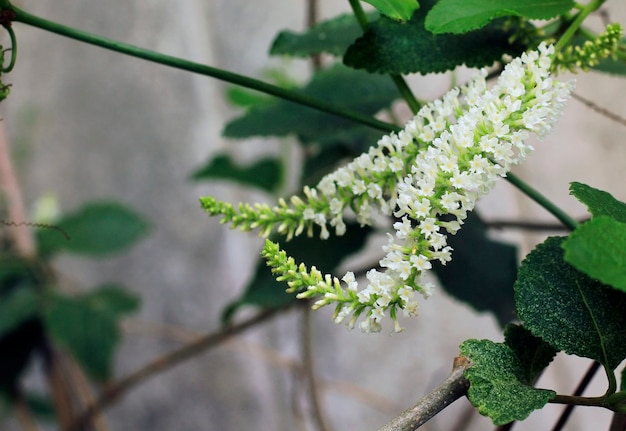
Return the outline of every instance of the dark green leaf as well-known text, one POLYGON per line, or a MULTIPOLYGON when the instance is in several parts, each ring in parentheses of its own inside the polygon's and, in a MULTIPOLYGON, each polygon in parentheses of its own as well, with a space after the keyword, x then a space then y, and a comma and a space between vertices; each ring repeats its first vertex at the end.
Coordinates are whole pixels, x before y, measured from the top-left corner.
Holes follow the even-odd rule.
POLYGON ((377 73, 408 74, 417 72, 423 74, 445 72, 463 64, 469 67, 481 67, 491 65, 505 54, 517 57, 526 48, 518 42, 510 43, 509 38, 517 31, 514 25, 507 29, 503 19, 492 22, 484 28, 461 35, 434 35, 424 28, 425 17, 434 1, 430 0, 422 2, 422 6, 407 24, 402 24, 385 17, 371 24, 367 32, 352 45, 348 49, 344 57, 344 63, 351 67, 377 73))
POLYGON ((373 6, 384 15, 392 19, 401 21, 403 22, 409 20, 415 11, 419 8, 419 4, 417 0, 363 0, 373 6))
MULTIPOLYGON (((362 30, 353 14, 345 14, 320 23, 312 27, 305 32, 300 34, 288 31, 282 31, 274 41, 270 50, 270 55, 286 55, 298 57, 307 57, 323 53, 327 53, 337 56, 342 56, 348 47, 362 34, 362 30)), ((379 17, 378 13, 371 13, 367 16, 371 22, 379 17)))
POLYGON ((259 105, 267 104, 271 99, 270 97, 262 93, 237 86, 227 88, 226 95, 228 102, 235 106, 243 108, 250 108, 259 105))
POLYGON ((48 306, 44 315, 44 323, 48 332, 59 345, 65 347, 76 359, 91 377, 100 381, 105 381, 110 377, 114 352, 121 338, 118 322, 120 316, 136 309, 138 302, 134 296, 119 288, 112 286, 106 286, 87 294, 73 297, 64 296, 57 294, 51 295, 48 306))
POLYGON ((0 337, 11 331, 21 324, 25 321, 32 318, 37 315, 39 304, 39 298, 33 289, 23 288, 14 289, 9 293, 0 297, 0 337))
POLYGON ((533 411, 541 408, 556 395, 555 391, 534 388, 524 383, 523 379, 526 371, 514 353, 506 344, 493 342, 488 340, 467 340, 460 347, 461 354, 471 360, 472 366, 465 371, 465 375, 470 382, 468 393, 469 400, 482 414, 490 417, 495 425, 502 425, 514 421, 524 420, 533 411))
POLYGON ((145 219, 127 207, 115 202, 93 202, 85 205, 75 212, 65 215, 55 224, 68 234, 68 238, 64 237, 61 233, 55 230, 41 230, 37 232, 37 242, 40 254, 46 256, 50 256, 60 251, 90 256, 103 256, 115 253, 127 248, 146 235, 149 229, 149 224, 145 219))
POLYGON ((518 315, 527 329, 559 350, 572 354, 597 360, 613 370, 626 356, 626 312, 626 295, 622 292, 609 288, 593 280, 564 261, 562 245, 564 238, 552 237, 535 248, 522 262, 515 287, 515 293, 518 315))
MULTIPOLYGON (((223 133, 226 137, 245 138, 253 136, 286 136, 294 133, 303 143, 317 142, 321 144, 360 140, 365 136, 370 136, 370 129, 345 119, 286 101, 277 101, 266 106, 252 109, 242 116, 228 123, 223 133)), ((340 65, 317 72, 310 83, 302 89, 302 93, 348 108, 372 115, 388 107, 398 96, 397 90, 388 77, 370 75, 366 73, 348 69, 340 65)))
POLYGON ((444 289, 452 296, 468 304, 478 311, 488 311, 493 313, 503 327, 513 319, 514 313, 513 285, 517 276, 517 264, 516 247, 493 240, 487 236, 487 228, 476 212, 470 212, 461 230, 455 235, 448 235, 448 243, 454 250, 454 258, 444 266, 435 262, 433 269, 439 278, 444 289))
POLYGON ((520 380, 523 383, 532 385, 535 380, 553 359, 557 352, 554 348, 540 338, 535 336, 522 326, 511 324, 506 327, 504 332, 506 345, 513 351, 520 363, 522 372, 520 380))
POLYGON ((608 216, 619 222, 626 223, 626 204, 615 199, 612 195, 607 192, 599 190, 582 183, 572 182, 570 185, 570 194, 576 197, 582 203, 586 205, 589 212, 594 216, 608 216))
POLYGON ((43 346, 44 342, 44 332, 40 320, 36 318, 32 318, 22 322, 19 326, 15 327, 11 331, 0 337, 0 374, 0 390, 5 389, 14 389, 22 374, 26 369, 35 351, 43 346))
POLYGON ((268 192, 273 192, 281 185, 284 173, 283 165, 279 160, 275 159, 266 158, 246 166, 240 166, 233 162, 229 155, 221 154, 211 159, 208 163, 194 172, 190 178, 197 180, 217 179, 230 180, 237 182, 243 185, 259 188, 268 192))
MULTIPOLYGON (((333 273, 345 258, 361 249, 364 245, 372 229, 368 227, 362 228, 354 223, 347 223, 347 232, 342 236, 331 235, 327 240, 320 240, 319 236, 310 238, 304 235, 294 238, 290 241, 281 243, 281 247, 298 262, 315 262, 315 266, 324 273, 333 273)), ((227 324, 239 308, 244 305, 254 305, 266 308, 281 308, 295 300, 295 293, 291 294, 285 293, 286 285, 276 281, 264 259, 260 259, 257 265, 255 274, 241 297, 226 307, 222 314, 222 321, 227 324)))
POLYGON ((565 261, 594 279, 623 291, 626 291, 626 224, 617 221, 607 216, 594 217, 594 218, 578 227, 563 244, 565 252, 565 261))
POLYGON ((532 19, 547 20, 566 13, 575 6, 575 2, 570 0, 440 0, 426 17, 426 28, 435 34, 446 33, 460 34, 480 28, 496 18, 507 16, 518 16, 532 19))

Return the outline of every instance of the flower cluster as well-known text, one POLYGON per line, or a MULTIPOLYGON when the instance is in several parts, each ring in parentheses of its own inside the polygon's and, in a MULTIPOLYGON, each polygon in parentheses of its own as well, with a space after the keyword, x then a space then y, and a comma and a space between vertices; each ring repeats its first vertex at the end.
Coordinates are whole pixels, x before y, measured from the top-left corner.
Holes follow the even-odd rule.
POLYGON ((621 25, 617 23, 613 23, 608 25, 603 33, 599 34, 594 40, 586 40, 582 45, 574 46, 568 46, 564 51, 557 53, 555 64, 555 68, 564 68, 574 73, 579 69, 586 71, 590 68, 597 66, 601 60, 616 55, 623 32, 621 25))
POLYGON ((451 247, 447 245, 447 235, 456 233, 480 196, 484 195, 499 177, 505 176, 511 167, 521 162, 533 148, 524 143, 532 132, 541 137, 547 134, 559 116, 571 90, 571 84, 554 81, 550 76, 554 48, 543 44, 537 50, 526 53, 508 64, 493 89, 487 87, 484 70, 464 87, 452 89, 440 99, 424 106, 400 132, 385 136, 367 152, 322 179, 316 188, 304 188, 304 197, 293 196, 289 204, 282 199, 277 207, 240 205, 238 212, 230 205, 211 198, 201 198, 202 205, 210 215, 223 215, 223 221, 245 229, 259 228, 265 237, 274 229, 290 238, 305 231, 311 236, 316 225, 322 238, 327 238, 332 228, 338 236, 345 232, 344 218, 348 209, 352 209, 361 225, 371 225, 377 212, 395 217, 394 234, 388 234, 388 243, 382 248, 386 254, 379 263, 382 270, 373 269, 366 273, 367 285, 360 289, 354 274, 349 271, 342 279, 345 289, 337 278, 322 274, 313 267, 309 272, 304 265, 298 266, 272 243, 268 241, 263 254, 279 279, 288 283, 291 291, 300 291, 299 298, 319 298, 314 304, 315 308, 335 303, 334 320, 354 327, 358 318, 364 315, 359 327, 366 332, 380 332, 382 319, 388 315, 394 322, 396 332, 402 330, 397 320, 399 310, 409 316, 417 314, 416 294, 430 295, 432 287, 423 277, 435 259, 445 265, 451 258, 451 247))

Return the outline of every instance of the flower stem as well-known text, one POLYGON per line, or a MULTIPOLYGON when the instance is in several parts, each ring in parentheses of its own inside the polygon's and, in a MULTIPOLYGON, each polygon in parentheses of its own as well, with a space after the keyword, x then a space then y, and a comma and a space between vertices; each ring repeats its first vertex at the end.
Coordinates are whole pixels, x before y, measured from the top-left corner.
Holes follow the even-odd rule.
POLYGON ((564 47, 571 39, 580 27, 582 23, 586 18, 590 14, 594 11, 598 9, 606 0, 592 0, 578 13, 573 21, 568 28, 563 34, 555 46, 555 54, 561 51, 564 47))
POLYGON ((14 21, 19 22, 83 42, 124 54, 174 68, 215 78, 220 80, 252 89, 331 114, 346 118, 381 131, 386 132, 400 129, 395 126, 365 114, 349 109, 297 92, 266 83, 258 80, 221 69, 144 49, 53 22, 30 14, 14 6, 9 6, 16 14, 14 21))
POLYGON ((533 200, 553 215, 566 226, 573 231, 578 226, 578 222, 565 213, 562 209, 557 206, 538 191, 522 180, 513 174, 509 172, 505 178, 527 196, 533 200))
MULTIPOLYGON (((421 107, 421 103, 417 99, 402 76, 398 74, 391 74, 390 76, 400 93, 402 97, 408 105, 414 115, 417 113, 421 107)), ((364 11, 359 0, 349 0, 354 15, 363 31, 367 30, 369 24, 367 16, 364 11)))

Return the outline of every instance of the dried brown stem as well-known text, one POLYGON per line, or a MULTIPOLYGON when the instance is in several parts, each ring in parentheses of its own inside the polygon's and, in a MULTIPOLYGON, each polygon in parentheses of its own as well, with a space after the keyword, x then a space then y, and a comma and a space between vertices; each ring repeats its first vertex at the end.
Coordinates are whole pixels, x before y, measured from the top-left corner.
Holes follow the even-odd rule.
POLYGON ((403 412, 377 431, 413 431, 417 429, 449 405, 467 393, 469 386, 469 381, 464 377, 464 372, 470 365, 469 360, 462 356, 455 358, 452 372, 444 382, 424 397, 416 404, 403 412))
POLYGON ((317 426, 320 431, 331 431, 321 405, 320 395, 315 370, 312 345, 311 310, 307 300, 304 304, 302 314, 302 334, 301 338, 302 348, 303 367, 309 391, 309 397, 312 408, 313 418, 317 426))
MULTIPOLYGON (((5 130, 4 123, 0 121, 0 189, 3 191, 7 201, 7 223, 19 223, 26 220, 26 214, 25 207, 16 174, 12 163, 9 145, 5 130)), ((27 226, 16 226, 8 229, 8 233, 12 238, 17 252, 24 257, 31 257, 35 255, 36 248, 31 233, 31 229, 27 226)))
POLYGON ((67 431, 78 431, 98 413, 119 399, 123 394, 144 381, 178 364, 194 357, 220 344, 234 336, 273 317, 281 310, 275 310, 262 311, 255 316, 238 324, 232 325, 205 336, 154 359, 144 366, 113 383, 106 388, 98 399, 93 403, 69 426, 61 428, 67 431))

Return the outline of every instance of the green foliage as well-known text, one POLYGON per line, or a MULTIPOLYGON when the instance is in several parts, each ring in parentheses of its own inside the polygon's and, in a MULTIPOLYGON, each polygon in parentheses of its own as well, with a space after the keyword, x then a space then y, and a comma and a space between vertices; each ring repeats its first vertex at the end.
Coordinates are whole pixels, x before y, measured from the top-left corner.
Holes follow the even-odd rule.
POLYGON ((521 325, 508 324, 504 331, 505 343, 515 354, 520 363, 522 372, 520 378, 522 382, 532 385, 546 367, 550 364, 557 352, 554 348, 540 338, 535 336, 521 325))
POLYGON ((267 103, 271 100, 268 96, 258 92, 249 90, 239 87, 232 86, 228 88, 226 92, 226 97, 229 103, 235 106, 243 108, 248 108, 259 105, 267 103))
POLYGON ((409 20, 413 14, 420 6, 417 0, 363 0, 373 6, 384 15, 392 19, 403 22, 409 20))
POLYGON ((111 202, 95 202, 89 203, 72 213, 65 215, 54 224, 60 228, 70 237, 66 238, 59 230, 45 229, 37 231, 37 237, 38 251, 41 256, 49 257, 61 251, 95 257, 110 255, 124 250, 146 235, 149 230, 149 223, 135 212, 119 203, 111 202))
MULTIPOLYGON (((323 22, 316 24, 303 33, 297 33, 289 31, 283 31, 279 33, 272 44, 270 51, 270 55, 285 55, 297 57, 307 57, 323 53, 330 54, 336 56, 342 56, 350 45, 362 34, 362 29, 353 14, 344 14, 323 22)), ((367 14, 369 21, 373 21, 379 17, 378 13, 374 12, 367 14)))
POLYGON ((577 228, 563 244, 565 252, 565 261, 572 265, 589 276, 615 288, 626 291, 626 224, 617 221, 607 216, 596 217, 577 228))
POLYGON ((494 21, 481 29, 461 35, 434 35, 425 28, 425 18, 433 4, 431 0, 422 2, 421 7, 408 23, 403 24, 385 17, 371 24, 365 34, 349 47, 344 57, 344 63, 351 67, 375 73, 408 74, 417 72, 421 74, 436 73, 452 70, 458 66, 478 67, 489 66, 506 54, 517 56, 526 48, 518 42, 511 43, 510 39, 516 32, 515 26, 507 26, 504 19, 494 21))
POLYGON ((578 182, 572 182, 570 185, 570 194, 576 197, 581 203, 585 204, 589 212, 594 216, 607 216, 619 222, 626 223, 626 204, 616 199, 606 191, 602 191, 578 182))
POLYGON ((140 302, 137 298, 121 288, 116 286, 108 285, 89 293, 72 297, 63 296, 58 294, 51 294, 43 316, 44 325, 54 341, 68 350, 76 359, 92 378, 101 381, 107 380, 111 375, 112 363, 114 351, 120 340, 121 336, 118 325, 120 317, 137 309, 140 302))
POLYGON ((482 414, 490 417, 495 425, 502 425, 513 421, 525 419, 533 411, 541 408, 556 395, 554 391, 534 388, 528 384, 524 377, 528 375, 528 370, 507 344, 486 340, 467 340, 460 347, 460 353, 471 361, 472 366, 465 371, 465 375, 470 382, 468 393, 469 400, 482 414))
MULTIPOLYGON (((234 138, 245 138, 253 136, 284 136, 295 134, 303 144, 315 142, 321 144, 328 144, 340 141, 361 141, 371 136, 371 129, 347 120, 290 102, 281 100, 267 105, 253 108, 240 117, 228 123, 223 132, 224 136, 234 138)), ((309 84, 302 88, 301 93, 370 115, 389 107, 398 96, 397 90, 389 79, 385 77, 369 75, 363 72, 355 71, 337 65, 330 68, 317 72, 309 84)))
POLYGON ((468 304, 478 311, 488 311, 493 313, 503 327, 514 318, 513 284, 517 275, 517 262, 516 247, 490 239, 487 234, 487 228, 476 212, 470 212, 464 223, 463 229, 459 230, 456 235, 448 235, 448 243, 454 250, 454 258, 444 266, 437 262, 433 265, 433 269, 440 280, 444 289, 451 295, 468 304), (492 268, 499 268, 495 272, 492 268))
MULTIPOLYGON (((288 242, 284 242, 281 246, 290 256, 299 261, 308 260, 316 263, 318 269, 326 273, 333 273, 342 262, 346 258, 362 249, 372 229, 368 227, 363 228, 354 223, 346 224, 347 230, 343 236, 331 235, 327 240, 321 241, 316 237, 310 238, 303 235, 294 238, 288 242)), ((264 260, 260 259, 257 263, 254 276, 247 286, 242 296, 225 308, 222 314, 222 323, 228 323, 240 307, 246 305, 252 305, 267 308, 281 308, 295 300, 295 294, 285 294, 285 284, 277 282, 264 260)))
POLYGON ((25 321, 30 319, 36 315, 39 307, 39 298, 33 289, 22 288, 13 289, 7 294, 0 297, 0 338, 6 334, 14 330, 25 321))
POLYGON ((515 288, 515 293, 518 315, 527 329, 559 350, 572 354, 597 360, 606 367, 613 369, 626 357, 626 333, 623 329, 626 325, 626 294, 602 285, 579 271, 564 261, 561 246, 565 238, 551 237, 534 249, 522 262, 515 288))
POLYGON ((240 166, 233 162, 230 156, 225 154, 220 154, 208 161, 204 166, 199 168, 192 174, 191 178, 195 180, 203 180, 218 179, 231 180, 243 185, 259 188, 268 192, 274 192, 279 188, 283 180, 284 173, 283 164, 278 160, 269 158, 265 158, 249 165, 245 166, 240 166))
POLYGON ((508 16, 518 16, 530 19, 545 20, 557 17, 571 10, 575 5, 574 0, 526 0, 522 1, 516 0, 439 0, 426 17, 425 25, 427 30, 437 34, 447 33, 460 34, 481 28, 495 19, 508 16))

